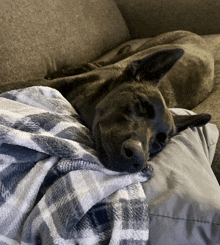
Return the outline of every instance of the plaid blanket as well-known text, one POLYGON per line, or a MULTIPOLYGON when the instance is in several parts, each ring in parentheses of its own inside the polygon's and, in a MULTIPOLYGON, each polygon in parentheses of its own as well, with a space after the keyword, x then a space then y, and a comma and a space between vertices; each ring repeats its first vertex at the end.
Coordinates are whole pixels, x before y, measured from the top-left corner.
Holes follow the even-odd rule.
POLYGON ((79 117, 74 109, 62 96, 58 91, 47 87, 35 87, 11 91, 0 95, 0 224, 0 244, 63 244, 121 244, 145 244, 148 239, 148 216, 146 198, 141 182, 146 182, 150 177, 152 171, 150 168, 144 172, 131 174, 113 172, 104 168, 97 158, 90 132, 80 121, 79 117))

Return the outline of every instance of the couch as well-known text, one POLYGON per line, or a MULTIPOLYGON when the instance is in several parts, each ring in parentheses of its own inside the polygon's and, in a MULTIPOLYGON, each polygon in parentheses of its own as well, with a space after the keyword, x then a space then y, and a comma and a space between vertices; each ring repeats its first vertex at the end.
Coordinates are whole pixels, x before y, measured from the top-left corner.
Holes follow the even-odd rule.
MULTIPOLYGON (((211 123, 199 129, 188 129, 174 138, 169 146, 150 163, 154 173, 152 177, 116 175, 114 181, 111 173, 102 169, 102 175, 97 174, 90 176, 91 171, 95 172, 100 169, 79 161, 70 169, 70 160, 62 163, 62 170, 52 166, 61 166, 57 159, 72 157, 70 153, 61 154, 55 160, 53 147, 59 150, 57 141, 50 147, 41 150, 27 137, 27 120, 14 127, 12 131, 7 130, 7 138, 1 131, 0 176, 0 211, 3 218, 0 222, 0 244, 150 244, 154 245, 165 244, 220 244, 220 170, 220 143, 217 143, 220 126, 220 15, 220 2, 216 0, 211 2, 207 0, 178 1, 118 0, 99 0, 77 1, 63 0, 17 1, 1 0, 0 28, 1 32, 0 51, 0 83, 2 116, 6 111, 7 119, 10 115, 8 107, 17 116, 21 115, 25 117, 31 113, 31 106, 37 105, 36 113, 41 113, 47 103, 50 112, 58 112, 59 123, 65 122, 63 128, 71 122, 59 115, 63 113, 67 117, 74 115, 74 120, 78 118, 73 109, 57 91, 46 88, 31 87, 24 91, 16 90, 20 83, 29 85, 29 81, 40 81, 47 75, 68 66, 79 66, 86 63, 103 60, 115 55, 125 43, 137 48, 148 39, 163 33, 178 30, 186 30, 200 35, 210 47, 215 61, 215 86, 209 96, 191 111, 176 109, 173 113, 182 114, 201 113, 206 112, 212 115, 211 123), (22 178, 35 169, 28 158, 30 153, 34 163, 45 160, 49 154, 51 157, 47 164, 37 166, 40 182, 32 174, 30 180, 15 187, 17 183, 21 183, 22 178), (72 201, 74 195, 70 192, 78 189, 92 191, 93 195, 78 192, 81 202, 79 206, 77 201, 72 205, 64 202, 64 194, 72 201), (104 207, 111 205, 111 210, 118 210, 117 219, 113 221, 104 207), (91 183, 82 186, 83 178, 93 178, 94 189, 91 183), (85 224, 95 225, 95 229, 84 231, 85 224), (14 165, 18 155, 12 152, 19 153, 19 169, 14 165), (12 92, 6 92, 3 87, 8 84, 12 92), (4 170, 13 165, 9 176, 4 170), (76 207, 79 213, 72 215, 71 210, 76 207), (28 192, 32 187, 35 191, 34 197, 28 192), (72 181, 76 181, 71 190, 69 173, 72 181), (21 196, 11 194, 22 193, 23 189, 27 195, 21 196), (79 173, 86 165, 88 172, 79 173), (107 233, 99 233, 104 226, 107 233), (136 209, 134 199, 139 201, 136 209), (18 101, 20 106, 15 105, 13 101, 18 101), (95 220, 96 215, 103 218, 95 220), (53 100, 48 102, 45 96, 53 100), (6 137, 11 143, 5 143, 6 137), (104 179, 107 186, 101 184, 104 179), (95 194, 100 197, 92 199, 95 194), (34 156, 29 150, 34 150, 34 156), (56 175, 56 181, 51 179, 56 175), (14 187, 8 188, 13 183, 14 187)), ((45 114, 41 120, 30 118, 39 125, 53 117, 45 114)), ((87 129, 79 127, 80 135, 87 139, 87 129)), ((94 163, 98 159, 85 153, 86 160, 94 163)), ((11 127, 4 117, 4 127, 11 127)), ((46 127, 52 129, 55 125, 46 123, 46 127)), ((66 134, 60 138, 70 138, 66 134)), ((54 119, 57 126, 58 119, 54 119)))

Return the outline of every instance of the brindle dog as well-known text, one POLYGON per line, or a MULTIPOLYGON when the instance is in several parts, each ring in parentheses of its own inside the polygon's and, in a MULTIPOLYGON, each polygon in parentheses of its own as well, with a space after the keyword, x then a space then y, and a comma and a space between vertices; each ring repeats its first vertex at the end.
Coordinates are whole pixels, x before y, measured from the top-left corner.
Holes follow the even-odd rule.
MULTIPOLYGON (((159 153, 166 145, 170 138, 180 131, 193 126, 197 127, 202 126, 209 122, 211 118, 210 114, 205 114, 182 116, 175 116, 169 111, 158 87, 160 81, 164 76, 183 55, 184 51, 181 49, 172 49, 157 52, 146 57, 132 62, 123 69, 113 65, 99 68, 77 76, 48 80, 32 81, 28 85, 45 85, 53 87, 59 90, 70 102, 78 112, 83 121, 92 131, 99 156, 101 161, 106 168, 116 171, 133 173, 142 170, 146 167, 148 160, 159 153)), ((20 84, 19 87, 25 87, 20 84)))
MULTIPOLYGON (((170 137, 187 128, 193 126, 201 126, 207 123, 211 119, 211 115, 205 114, 186 116, 173 116, 168 109, 162 96, 158 88, 159 82, 164 75, 169 71, 176 62, 183 54, 183 50, 177 49, 175 50, 168 50, 159 52, 143 59, 132 62, 121 77, 119 82, 112 81, 110 85, 105 87, 105 91, 99 89, 97 94, 98 100, 95 104, 95 113, 91 115, 92 119, 89 125, 92 129, 98 153, 102 162, 107 168, 118 171, 136 172, 141 170, 145 167, 148 160, 159 153, 166 145, 170 137)), ((82 118, 87 118, 87 112, 80 109, 82 118)))

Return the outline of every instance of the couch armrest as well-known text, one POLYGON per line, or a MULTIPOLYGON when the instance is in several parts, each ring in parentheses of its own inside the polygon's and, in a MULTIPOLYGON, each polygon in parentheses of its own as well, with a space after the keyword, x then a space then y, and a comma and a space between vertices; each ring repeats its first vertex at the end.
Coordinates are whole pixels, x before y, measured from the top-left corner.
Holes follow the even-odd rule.
POLYGON ((136 0, 137 1, 129 0, 115 0, 123 16, 127 23, 132 38, 139 38, 150 37, 166 32, 176 30, 186 30, 194 32, 200 35, 216 34, 220 33, 220 0, 183 0, 136 0))

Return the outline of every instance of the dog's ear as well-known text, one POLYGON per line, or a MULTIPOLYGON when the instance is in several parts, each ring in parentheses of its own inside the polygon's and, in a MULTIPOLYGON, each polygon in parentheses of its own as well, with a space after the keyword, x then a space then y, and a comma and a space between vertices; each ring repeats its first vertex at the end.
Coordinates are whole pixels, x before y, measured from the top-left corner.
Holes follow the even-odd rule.
POLYGON ((203 126, 208 123, 211 119, 211 115, 209 114, 197 114, 195 115, 173 115, 174 121, 176 128, 177 133, 182 131, 189 127, 198 127, 203 126))
POLYGON ((154 85, 158 85, 159 81, 173 66, 179 59, 183 56, 184 52, 182 49, 172 49, 170 50, 165 50, 157 52, 143 59, 134 61, 129 65, 128 69, 131 74, 131 76, 140 82, 143 81, 152 81, 154 85))

